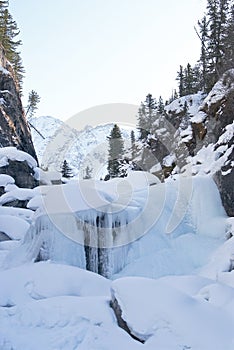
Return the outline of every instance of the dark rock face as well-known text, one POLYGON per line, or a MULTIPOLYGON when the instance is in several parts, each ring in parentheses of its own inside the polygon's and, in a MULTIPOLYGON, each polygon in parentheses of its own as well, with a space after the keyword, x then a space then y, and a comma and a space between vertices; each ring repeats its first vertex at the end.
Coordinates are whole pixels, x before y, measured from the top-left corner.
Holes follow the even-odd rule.
MULTIPOLYGON (((234 162, 234 149, 232 149, 232 152, 229 157, 227 163, 227 165, 224 165, 221 170, 217 172, 214 176, 214 179, 218 187, 221 197, 223 205, 226 211, 229 216, 234 216, 234 167, 231 166, 232 162, 234 162)), ((231 142, 234 143, 234 137, 233 137, 231 142)))
POLYGON ((34 173, 33 169, 29 167, 28 163, 25 161, 8 160, 8 165, 4 166, 5 167, 0 167, 0 174, 5 174, 10 176, 14 178, 15 179, 15 183, 18 187, 23 188, 33 188, 38 185, 38 181, 34 179, 34 173))
POLYGON ((117 320, 118 326, 124 330, 134 339, 142 343, 145 343, 145 339, 142 339, 133 334, 130 329, 128 325, 124 319, 122 317, 122 311, 117 299, 115 297, 113 291, 112 292, 112 298, 110 304, 110 306, 113 310, 115 314, 117 320))
POLYGON ((6 60, 4 55, 4 51, 2 47, 0 47, 0 116, 0 147, 14 146, 18 149, 28 153, 37 160, 37 158, 31 137, 31 133, 26 120, 23 110, 22 104, 19 93, 18 89, 17 84, 14 78, 14 74, 9 64, 6 60))

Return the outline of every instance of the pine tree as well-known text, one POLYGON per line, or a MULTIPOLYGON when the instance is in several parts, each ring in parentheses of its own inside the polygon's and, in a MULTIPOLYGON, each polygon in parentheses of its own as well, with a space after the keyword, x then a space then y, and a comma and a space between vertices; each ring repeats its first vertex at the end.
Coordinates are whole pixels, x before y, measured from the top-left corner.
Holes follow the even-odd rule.
POLYGON ((223 71, 224 47, 228 29, 227 27, 229 7, 230 0, 208 0, 207 7, 207 13, 209 25, 209 37, 208 41, 209 61, 209 71, 211 75, 210 80, 212 77, 212 83, 214 84, 220 75, 223 71))
POLYGON ((227 33, 226 37, 224 41, 224 70, 229 69, 234 67, 234 3, 230 5, 229 17, 227 27, 227 33))
POLYGON ((34 112, 38 109, 38 105, 40 101, 40 97, 36 91, 33 90, 29 92, 28 102, 26 114, 27 116, 29 113, 30 118, 31 117, 36 113, 34 112))
POLYGON ((165 108, 164 103, 162 98, 160 95, 158 102, 158 106, 157 110, 159 114, 163 114, 164 112, 164 106, 165 108))
POLYGON ((93 169, 88 166, 85 168, 85 172, 83 178, 84 179, 91 179, 92 177, 92 173, 93 169))
POLYGON ((16 38, 19 34, 19 30, 16 23, 7 8, 8 4, 8 1, 1 1, 0 4, 0 41, 5 51, 6 57, 12 65, 18 85, 20 93, 22 89, 22 82, 23 76, 25 72, 23 67, 22 62, 18 48, 22 44, 21 40, 16 40, 16 38))
POLYGON ((157 104, 156 99, 153 98, 151 94, 147 94, 145 102, 142 102, 140 107, 138 111, 138 127, 140 134, 139 139, 140 137, 140 140, 146 141, 148 136, 150 133, 154 122, 156 121, 157 117, 157 104))
POLYGON ((193 93, 195 92, 194 85, 194 77, 193 70, 189 62, 184 70, 184 95, 194 94, 193 93))
POLYGON ((123 164, 124 148, 124 143, 121 132, 119 126, 115 124, 108 138, 109 142, 109 149, 108 166, 107 168, 110 178, 121 177, 124 175, 123 171, 121 168, 122 162, 123 164))
POLYGON ((179 82, 179 96, 181 97, 185 95, 185 91, 184 80, 185 79, 184 74, 184 70, 182 65, 181 64, 178 73, 177 71, 177 76, 176 80, 180 81, 179 82))
POLYGON ((209 58, 208 43, 208 36, 209 30, 208 26, 209 24, 206 16, 204 16, 201 21, 198 21, 199 31, 199 35, 197 31, 197 33, 201 42, 201 52, 199 61, 201 65, 201 85, 202 89, 206 92, 208 92, 209 87, 208 80, 208 62, 209 58))
POLYGON ((134 159, 136 155, 136 147, 135 140, 136 142, 135 135, 135 134, 133 130, 131 132, 131 147, 132 159, 134 159))
POLYGON ((72 177, 73 177, 72 170, 68 164, 68 163, 65 159, 62 165, 61 170, 62 175, 64 178, 68 178, 68 179, 72 177))

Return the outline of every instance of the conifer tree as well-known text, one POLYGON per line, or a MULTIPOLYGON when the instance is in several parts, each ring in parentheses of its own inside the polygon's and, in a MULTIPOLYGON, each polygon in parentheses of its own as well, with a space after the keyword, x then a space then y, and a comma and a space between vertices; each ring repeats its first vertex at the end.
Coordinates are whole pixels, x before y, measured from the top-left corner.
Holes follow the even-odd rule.
POLYGON ((31 117, 36 113, 34 112, 38 109, 38 105, 40 101, 40 97, 36 91, 32 90, 31 90, 29 94, 26 115, 29 114, 30 118, 31 117))
POLYGON ((62 165, 61 170, 62 175, 64 178, 68 178, 68 179, 72 177, 73 177, 72 170, 68 164, 68 163, 65 159, 62 165))
POLYGON ((160 95, 158 102, 158 106, 157 110, 159 114, 163 114, 164 112, 164 106, 165 108, 164 103, 162 98, 160 95))
POLYGON ((230 5, 229 17, 227 27, 227 33, 226 37, 224 41, 224 70, 229 69, 234 67, 234 3, 230 5))
POLYGON ((16 38, 19 34, 19 30, 15 21, 14 21, 12 16, 8 10, 8 1, 0 1, 0 42, 3 47, 5 51, 6 57, 9 60, 13 67, 19 90, 21 93, 22 87, 22 81, 24 73, 24 69, 22 63, 21 56, 20 58, 20 53, 18 50, 19 46, 22 44, 21 40, 17 40, 16 38))
POLYGON ((124 143, 121 132, 119 126, 115 124, 108 138, 109 142, 109 151, 108 164, 108 168, 107 168, 110 178, 121 177, 124 175, 123 171, 121 168, 122 162, 123 164, 124 148, 124 143))
POLYGON ((153 98, 151 94, 147 94, 145 102, 142 102, 140 107, 138 111, 138 127, 140 134, 139 139, 140 137, 140 140, 146 141, 148 136, 150 133, 154 122, 156 121, 158 113, 157 112, 157 104, 156 99, 153 98))
POLYGON ((177 71, 177 76, 176 80, 180 81, 179 82, 179 96, 181 97, 185 95, 185 91, 184 80, 185 79, 184 74, 184 70, 182 65, 181 64, 178 73, 177 71))
POLYGON ((91 167, 87 166, 85 169, 85 170, 84 174, 83 179, 91 179, 92 177, 92 173, 93 169, 91 167))
POLYGON ((222 72, 224 55, 224 49, 225 41, 227 34, 228 27, 227 27, 229 7, 230 0, 208 0, 207 5, 207 13, 209 25, 209 37, 208 41, 209 61, 209 71, 211 74, 213 85, 222 72))
POLYGON ((193 93, 195 92, 194 85, 194 77, 193 70, 189 62, 184 70, 184 95, 188 95, 193 93))
POLYGON ((208 60, 209 58, 207 44, 208 46, 208 23, 207 18, 205 15, 202 20, 198 21, 199 31, 199 37, 201 41, 201 53, 199 63, 200 61, 201 67, 201 72, 202 78, 201 85, 203 88, 203 90, 207 92, 209 87, 208 80, 208 60))
POLYGON ((136 147, 135 140, 136 142, 135 135, 135 134, 133 130, 131 132, 131 147, 132 159, 134 159, 136 155, 136 147))

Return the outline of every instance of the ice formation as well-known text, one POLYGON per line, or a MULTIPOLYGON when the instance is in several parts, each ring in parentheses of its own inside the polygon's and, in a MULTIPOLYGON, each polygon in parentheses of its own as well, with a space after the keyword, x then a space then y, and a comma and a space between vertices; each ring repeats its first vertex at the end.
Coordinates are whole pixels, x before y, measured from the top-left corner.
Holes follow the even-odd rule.
POLYGON ((50 259, 54 261, 73 265, 99 273, 110 278, 146 254, 155 253, 159 249, 164 250, 173 245, 179 244, 179 236, 186 235, 187 240, 195 241, 195 234, 212 240, 223 238, 225 234, 226 219, 220 200, 218 191, 212 179, 206 177, 182 178, 164 183, 159 183, 157 179, 140 172, 136 172, 123 179, 114 179, 108 182, 90 180, 78 181, 71 181, 64 185, 54 186, 43 186, 35 191, 35 196, 27 205, 36 209, 36 220, 26 234, 21 246, 8 255, 5 261, 5 266, 15 266, 22 262, 34 260, 38 258, 44 260, 50 259))

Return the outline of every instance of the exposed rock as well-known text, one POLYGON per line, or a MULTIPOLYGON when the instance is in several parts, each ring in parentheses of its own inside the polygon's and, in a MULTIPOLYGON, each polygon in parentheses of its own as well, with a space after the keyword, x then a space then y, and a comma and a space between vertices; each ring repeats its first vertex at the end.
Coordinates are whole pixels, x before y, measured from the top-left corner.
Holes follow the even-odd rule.
POLYGON ((0 116, 0 147, 16 146, 20 150, 22 150, 30 154, 34 159, 38 159, 37 158, 31 137, 31 133, 24 113, 18 87, 11 66, 5 57, 3 48, 0 46, 0 116))
MULTIPOLYGON (((219 189, 223 205, 226 211, 229 216, 234 216, 234 169, 233 165, 234 159, 234 149, 232 149, 232 152, 229 157, 226 165, 223 166, 220 171, 219 171, 214 175, 214 179, 219 189)), ((232 145, 234 141, 234 138, 232 138, 232 145)))
POLYGON ((144 339, 141 339, 135 336, 131 331, 126 322, 122 317, 122 311, 117 299, 115 297, 113 291, 112 292, 112 299, 110 303, 110 305, 114 312, 117 320, 118 326, 124 330, 134 339, 142 343, 146 342, 145 341, 144 339))
POLYGON ((10 238, 6 233, 5 235, 5 233, 0 231, 0 242, 6 241, 11 239, 10 238))
POLYGON ((30 167, 26 161, 22 161, 12 160, 8 159, 8 165, 1 167, 0 168, 0 174, 6 174, 14 178, 15 179, 15 183, 18 187, 23 188, 33 188, 38 185, 38 181, 34 178, 34 170, 30 167))
MULTIPOLYGON (((232 125, 234 118, 234 68, 223 74, 219 81, 216 83, 206 98, 201 98, 197 95, 192 95, 186 96, 174 101, 165 108, 167 121, 174 126, 174 130, 169 130, 170 137, 173 141, 170 147, 176 156, 175 168, 177 172, 183 171, 184 166, 183 161, 189 163, 191 169, 193 161, 188 155, 195 157, 202 148, 212 145, 214 153, 220 146, 220 150, 217 154, 217 158, 210 160, 210 162, 217 162, 218 166, 214 166, 213 169, 209 169, 210 164, 204 164, 207 172, 213 175, 220 192, 224 208, 229 216, 234 216, 234 170, 233 172, 234 162, 233 145, 234 137, 230 137, 231 130, 227 138, 223 136, 227 132, 226 127, 232 125), (220 159, 226 151, 228 158, 223 156, 223 164, 220 159), (185 146, 187 150, 180 151, 181 145, 185 146), (190 127, 192 131, 190 135, 186 133, 190 127), (185 103, 189 108, 184 108, 185 103)), ((164 178, 175 172, 174 167, 166 167, 164 170, 164 178)), ((155 156, 161 163, 162 167, 164 166, 160 160, 161 151, 156 149, 155 156)), ((209 157, 202 159, 209 162, 209 161, 209 157)), ((195 163, 199 164, 197 158, 195 163)), ((166 121, 165 123, 167 129, 168 129, 166 121)), ((169 143, 165 141, 166 146, 169 143)))

